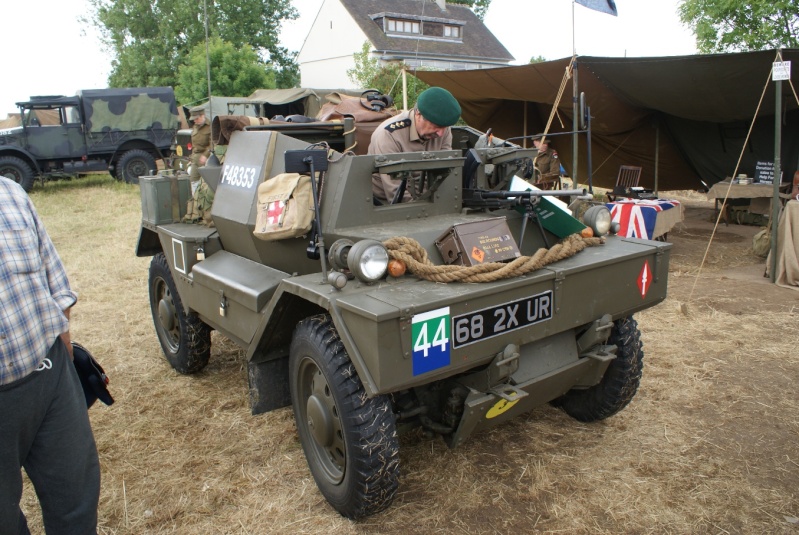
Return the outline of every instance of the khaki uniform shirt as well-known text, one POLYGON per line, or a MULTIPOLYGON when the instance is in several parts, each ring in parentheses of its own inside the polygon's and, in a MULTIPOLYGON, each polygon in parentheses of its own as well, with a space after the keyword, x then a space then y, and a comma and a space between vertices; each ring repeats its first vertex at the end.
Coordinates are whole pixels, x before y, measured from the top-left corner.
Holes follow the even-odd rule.
POLYGON ((210 148, 211 128, 207 121, 202 126, 194 125, 192 129, 191 139, 192 147, 190 180, 195 183, 201 179, 199 169, 202 165, 200 161, 201 156, 209 157, 210 153, 210 148))
MULTIPOLYGON (((451 129, 447 128, 443 137, 427 140, 420 139, 415 124, 415 108, 401 113, 384 121, 373 132, 367 154, 387 154, 409 152, 448 150, 452 149, 452 136, 451 129)), ((400 185, 401 180, 393 179, 388 175, 375 173, 372 178, 373 194, 376 198, 386 204, 390 203, 400 185)), ((407 202, 412 200, 410 193, 406 191, 402 202, 407 202)))
POLYGON ((205 155, 206 157, 210 155, 210 148, 211 128, 207 121, 201 126, 194 125, 192 129, 191 139, 192 145, 192 155, 205 155))
POLYGON ((549 146, 546 151, 540 151, 534 161, 535 168, 540 174, 540 179, 544 180, 556 178, 560 175, 560 163, 557 152, 549 146))

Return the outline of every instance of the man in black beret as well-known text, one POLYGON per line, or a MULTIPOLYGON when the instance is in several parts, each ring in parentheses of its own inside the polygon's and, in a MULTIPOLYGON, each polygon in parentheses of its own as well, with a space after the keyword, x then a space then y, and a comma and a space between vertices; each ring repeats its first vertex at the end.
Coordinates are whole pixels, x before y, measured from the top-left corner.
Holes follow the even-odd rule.
MULTIPOLYGON (((448 150, 452 149, 452 136, 450 127, 460 119, 461 109, 459 104, 448 90, 438 87, 430 87, 419 95, 415 108, 401 113, 385 121, 374 130, 367 154, 382 154, 410 152, 448 150)), ((373 178, 373 196, 384 204, 390 204, 400 184, 399 180, 392 179, 389 175, 374 173, 373 178)), ((406 202, 413 199, 407 190, 401 201, 406 202)))

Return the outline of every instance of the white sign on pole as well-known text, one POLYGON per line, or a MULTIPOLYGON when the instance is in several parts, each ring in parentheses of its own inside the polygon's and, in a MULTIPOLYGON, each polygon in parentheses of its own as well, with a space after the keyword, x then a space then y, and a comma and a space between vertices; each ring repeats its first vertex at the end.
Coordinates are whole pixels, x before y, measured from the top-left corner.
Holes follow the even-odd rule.
POLYGON ((784 61, 782 62, 774 62, 773 65, 772 77, 772 81, 786 80, 790 80, 791 62, 789 61, 784 61))

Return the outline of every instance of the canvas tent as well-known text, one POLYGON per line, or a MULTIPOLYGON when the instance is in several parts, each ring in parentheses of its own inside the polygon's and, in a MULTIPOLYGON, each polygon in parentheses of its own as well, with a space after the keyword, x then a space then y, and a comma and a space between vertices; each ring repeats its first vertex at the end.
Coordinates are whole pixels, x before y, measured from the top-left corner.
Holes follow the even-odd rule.
MULTIPOLYGON (((290 88, 288 89, 260 89, 255 91, 247 97, 235 97, 213 96, 202 105, 211 120, 220 115, 239 115, 271 118, 276 116, 303 115, 315 117, 327 101, 326 96, 332 93, 336 93, 351 96, 361 96, 362 90, 290 88)), ((187 116, 189 111, 184 110, 187 116)))
MULTIPOLYGON (((643 167, 641 186, 653 187, 657 168, 658 190, 700 189, 703 181, 710 185, 733 173, 751 123, 757 111, 757 118, 740 166, 740 172, 753 176, 756 162, 774 160, 775 85, 769 77, 776 50, 745 53, 638 58, 577 57, 578 89, 585 94, 592 116, 592 164, 594 185, 612 188, 620 165, 639 165, 643 167)), ((495 135, 506 139, 543 132, 571 57, 558 60, 521 66, 473 71, 420 71, 414 74, 426 83, 447 88, 459 101, 463 110, 462 118, 471 126, 484 131, 490 128, 495 135)), ((799 167, 799 107, 792 85, 782 81, 782 157, 783 181, 788 181, 799 167)), ((558 113, 550 128, 552 133, 572 130, 572 86, 569 82, 558 106, 558 113)), ((571 137, 557 136, 551 140, 567 170, 572 167, 571 137)), ((794 87, 799 86, 799 49, 782 50, 782 61, 792 61, 791 81, 794 87)), ((578 146, 578 178, 582 183, 587 176, 587 154, 585 137, 581 137, 578 146)))

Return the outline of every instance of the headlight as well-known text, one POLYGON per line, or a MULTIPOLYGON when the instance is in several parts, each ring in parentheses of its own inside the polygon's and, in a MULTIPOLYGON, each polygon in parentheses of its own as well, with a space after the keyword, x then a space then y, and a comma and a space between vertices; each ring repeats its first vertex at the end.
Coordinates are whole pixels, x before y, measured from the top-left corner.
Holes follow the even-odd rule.
POLYGON ((363 240, 353 244, 347 255, 347 263, 350 270, 357 278, 363 282, 373 282, 381 278, 385 275, 389 259, 388 253, 384 246, 379 242, 375 240, 363 240))
POLYGON ((606 235, 610 230, 612 221, 609 209, 605 206, 599 205, 595 205, 586 210, 583 216, 583 223, 587 226, 591 227, 594 232, 594 235, 600 237, 606 235))

